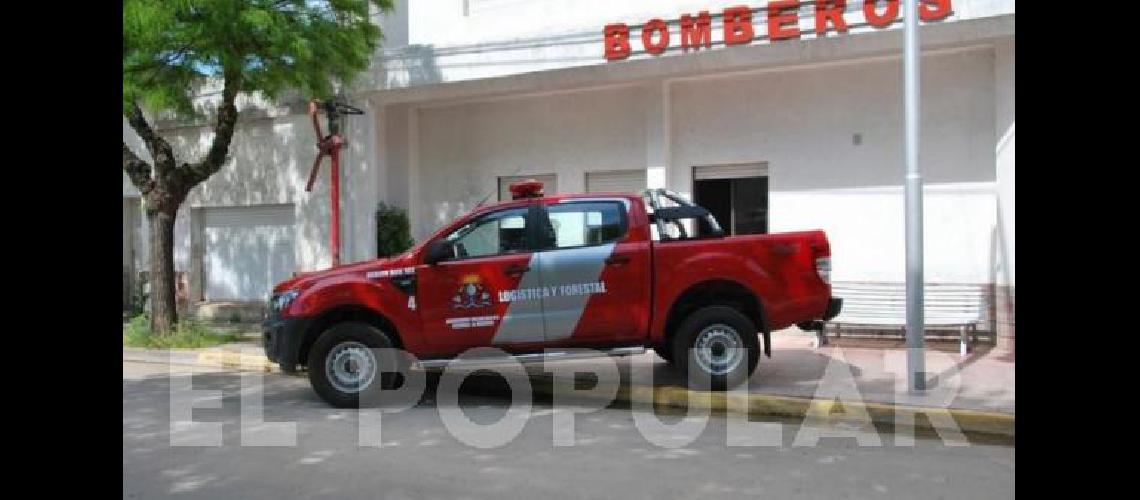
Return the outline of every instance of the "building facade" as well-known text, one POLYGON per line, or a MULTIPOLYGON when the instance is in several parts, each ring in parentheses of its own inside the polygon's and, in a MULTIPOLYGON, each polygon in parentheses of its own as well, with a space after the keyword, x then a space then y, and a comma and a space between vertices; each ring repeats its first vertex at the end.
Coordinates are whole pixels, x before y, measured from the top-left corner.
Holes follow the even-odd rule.
MULTIPOLYGON (((839 2, 691 1, 399 0, 395 13, 376 17, 386 36, 372 66, 347 92, 347 99, 367 114, 349 118, 344 128, 348 144, 342 159, 342 261, 375 258, 374 210, 380 200, 407 209, 417 241, 485 199, 499 199, 513 178, 537 177, 555 192, 670 188, 710 208, 725 227, 738 234, 823 228, 832 242, 834 282, 902 283, 904 279, 902 9, 898 2, 847 0, 838 12, 839 2), (606 59, 607 24, 628 26, 628 57, 606 59), (708 11, 708 42, 697 36, 701 11, 708 11), (725 43, 742 35, 745 21, 753 32, 745 43, 725 43), (746 21, 732 8, 741 6, 752 16, 746 21)), ((933 19, 922 24, 921 166, 925 184, 925 277, 928 283, 971 284, 991 290, 989 324, 1006 344, 1013 340, 1014 246, 1014 4, 1013 0, 945 0, 926 2, 933 19)), ((245 98, 229 165, 194 191, 178 216, 175 257, 190 302, 230 300, 263 301, 273 283, 293 273, 329 267, 329 180, 326 168, 311 194, 303 190, 316 149, 303 99, 270 103, 245 98)), ((145 230, 135 191, 124 175, 124 275, 145 271, 145 230)), ((210 125, 163 123, 158 126, 180 152, 199 155, 210 143, 210 125)), ((146 152, 124 120, 124 137, 141 155, 146 152)))

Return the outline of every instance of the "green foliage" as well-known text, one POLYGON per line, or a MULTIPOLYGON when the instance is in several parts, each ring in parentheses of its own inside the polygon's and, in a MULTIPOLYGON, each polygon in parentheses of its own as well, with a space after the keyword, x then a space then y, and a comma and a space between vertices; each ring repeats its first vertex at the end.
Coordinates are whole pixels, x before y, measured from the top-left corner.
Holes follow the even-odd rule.
POLYGON ((184 319, 177 324, 172 332, 163 336, 151 331, 148 318, 144 315, 139 315, 131 319, 123 330, 123 346, 131 347, 160 348, 164 349, 175 348, 200 348, 238 341, 241 337, 232 333, 226 333, 214 331, 203 324, 192 320, 184 319))
POLYGON ((223 80, 243 92, 261 92, 272 100, 286 90, 298 90, 303 96, 328 97, 333 93, 332 79, 346 84, 359 72, 366 69, 382 35, 379 28, 369 17, 369 3, 386 12, 393 8, 392 0, 123 0, 123 101, 125 114, 134 100, 150 110, 168 110, 183 115, 194 115, 193 94, 207 80, 223 80))
POLYGON ((377 257, 387 257, 399 254, 411 248, 414 243, 410 235, 410 224, 405 211, 399 207, 388 205, 382 202, 378 206, 376 213, 377 257))

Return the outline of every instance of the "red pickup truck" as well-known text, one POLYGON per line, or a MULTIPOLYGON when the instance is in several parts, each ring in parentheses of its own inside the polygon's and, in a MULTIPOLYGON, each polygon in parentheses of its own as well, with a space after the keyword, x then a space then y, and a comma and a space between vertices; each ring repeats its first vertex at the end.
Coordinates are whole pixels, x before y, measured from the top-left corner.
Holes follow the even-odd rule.
POLYGON ((761 347, 770 358, 770 332, 796 324, 811 330, 838 314, 842 300, 830 296, 830 244, 822 231, 727 237, 708 211, 667 190, 649 190, 642 194, 608 193, 542 195, 540 183, 513 184, 514 200, 478 207, 399 256, 344 266, 292 278, 274 287, 263 331, 267 356, 289 374, 305 366, 315 392, 334 406, 355 407, 364 391, 375 391, 392 379, 375 376, 394 369, 380 366, 374 348, 396 347, 412 355, 421 366, 441 366, 470 348, 494 346, 520 360, 552 358, 562 349, 590 347, 602 355, 632 354, 650 348, 701 387, 724 390, 745 381, 757 367, 761 347))

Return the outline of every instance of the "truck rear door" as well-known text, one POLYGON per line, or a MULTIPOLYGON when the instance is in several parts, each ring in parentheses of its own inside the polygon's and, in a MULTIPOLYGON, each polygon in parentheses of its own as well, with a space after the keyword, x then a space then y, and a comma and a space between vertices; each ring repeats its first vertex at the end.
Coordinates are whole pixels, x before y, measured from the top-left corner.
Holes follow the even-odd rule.
POLYGON ((599 343, 633 341, 644 338, 649 329, 650 277, 650 258, 649 243, 646 230, 631 230, 632 221, 641 220, 630 217, 631 201, 624 198, 592 198, 588 199, 571 199, 545 203, 539 214, 539 252, 537 260, 544 289, 542 294, 546 341, 550 343, 599 343))

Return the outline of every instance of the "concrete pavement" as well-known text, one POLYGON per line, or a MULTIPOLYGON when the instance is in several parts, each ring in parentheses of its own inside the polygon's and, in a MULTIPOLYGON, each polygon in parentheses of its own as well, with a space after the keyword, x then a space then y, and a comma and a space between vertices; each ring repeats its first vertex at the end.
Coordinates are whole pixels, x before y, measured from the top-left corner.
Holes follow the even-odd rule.
MULTIPOLYGON (((880 446, 860 446, 854 437, 824 437, 814 446, 796 446, 800 428, 790 423, 779 424, 781 439, 773 446, 726 446, 728 420, 711 418, 693 441, 670 449, 653 444, 642 434, 668 440, 675 430, 640 431, 635 412, 609 408, 576 416, 574 447, 553 446, 554 418, 570 408, 555 408, 538 403, 524 417, 525 425, 518 437, 502 447, 483 449, 468 446, 448 432, 432 392, 407 411, 383 415, 381 447, 360 447, 357 412, 330 408, 314 395, 304 378, 264 374, 264 420, 296 423, 296 446, 242 446, 238 373, 221 369, 194 368, 193 390, 220 390, 220 408, 198 408, 192 413, 195 421, 221 423, 221 446, 171 446, 170 433, 171 367, 158 364, 124 363, 123 391, 123 498, 179 497, 184 498, 550 498, 739 498, 746 495, 770 498, 1008 498, 1014 494, 1014 448, 976 444, 962 447, 946 446, 938 439, 918 439, 913 446, 898 446, 889 434, 857 432, 856 437, 878 434, 880 446)), ((460 396, 459 405, 466 416, 479 423, 492 423, 506 413, 503 399, 460 396)), ((661 420, 673 424, 681 418, 660 415, 661 420)), ((211 406, 204 397, 199 406, 211 406)))

